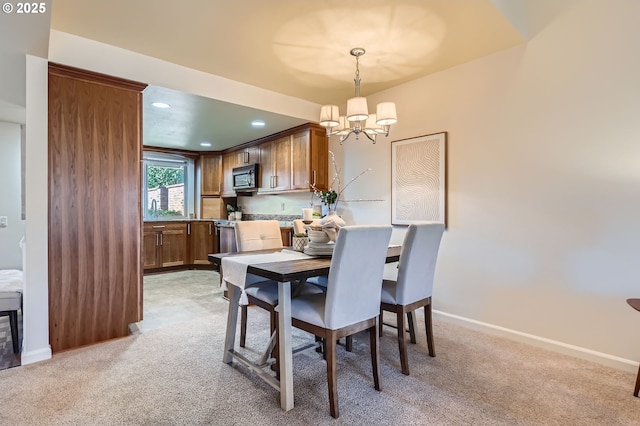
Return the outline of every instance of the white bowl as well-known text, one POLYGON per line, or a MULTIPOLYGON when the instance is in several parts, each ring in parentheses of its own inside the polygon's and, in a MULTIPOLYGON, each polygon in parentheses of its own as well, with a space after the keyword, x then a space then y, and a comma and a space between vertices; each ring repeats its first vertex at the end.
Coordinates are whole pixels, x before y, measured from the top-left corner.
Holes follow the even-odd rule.
POLYGON ((320 243, 325 243, 329 242, 329 236, 323 231, 308 230, 309 239, 311 242, 320 243))

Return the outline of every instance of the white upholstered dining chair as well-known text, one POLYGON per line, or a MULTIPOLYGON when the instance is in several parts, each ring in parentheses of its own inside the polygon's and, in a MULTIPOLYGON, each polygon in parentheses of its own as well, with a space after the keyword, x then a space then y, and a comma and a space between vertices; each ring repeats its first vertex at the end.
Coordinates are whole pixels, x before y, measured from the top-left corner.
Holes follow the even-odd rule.
MULTIPOLYGON (((429 355, 435 357, 435 352, 433 338, 431 301, 435 268, 441 240, 444 230, 443 223, 427 222, 419 224, 412 224, 407 229, 401 251, 396 280, 383 280, 382 287, 380 315, 380 333, 382 337, 383 311, 388 311, 396 313, 397 329, 397 335, 402 373, 409 376, 409 372, 405 326, 405 314, 408 318, 411 313, 420 307, 424 307, 426 335, 429 355)), ((410 319, 409 324, 409 331, 412 343, 415 343, 415 329, 410 319)))
MULTIPOLYGON (((238 221, 235 225, 237 250, 242 252, 270 249, 283 249, 283 246, 279 223, 275 220, 258 220, 254 221, 238 221)), ((275 314, 275 308, 278 303, 278 286, 276 282, 248 273, 245 284, 245 292, 249 303, 268 311, 270 315, 270 334, 274 333, 277 325, 275 314)), ((247 305, 242 305, 241 310, 241 321, 240 346, 244 348, 246 341, 247 316, 248 312, 247 305)), ((322 291, 310 285, 303 285, 296 289, 296 294, 314 294, 322 291)))
MULTIPOLYGON (((283 248, 282 240, 279 223, 275 220, 257 220, 255 221, 238 221, 235 225, 236 244, 238 252, 283 248)), ((278 295, 277 284, 270 280, 250 274, 246 276, 245 289, 248 302, 269 311, 270 315, 270 330, 272 334, 276 327, 274 307, 277 305, 278 295)), ((241 307, 241 323, 240 344, 241 348, 245 346, 247 321, 247 304, 241 307)))
POLYGON ((392 228, 388 226, 345 226, 339 231, 331 262, 326 293, 304 295, 291 300, 292 325, 325 340, 328 389, 331 415, 335 418, 339 417, 339 411, 336 375, 336 340, 369 329, 374 386, 376 390, 381 390, 379 373, 378 326, 381 288, 386 255, 392 228))

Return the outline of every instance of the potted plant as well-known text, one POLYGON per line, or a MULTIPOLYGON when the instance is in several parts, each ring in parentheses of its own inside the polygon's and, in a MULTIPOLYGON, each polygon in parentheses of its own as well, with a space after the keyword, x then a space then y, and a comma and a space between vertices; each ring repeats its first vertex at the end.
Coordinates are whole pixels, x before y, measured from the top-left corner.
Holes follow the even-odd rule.
POLYGON ((309 242, 308 234, 304 233, 297 233, 293 235, 292 244, 293 249, 297 251, 303 252, 306 245, 307 246, 309 242))

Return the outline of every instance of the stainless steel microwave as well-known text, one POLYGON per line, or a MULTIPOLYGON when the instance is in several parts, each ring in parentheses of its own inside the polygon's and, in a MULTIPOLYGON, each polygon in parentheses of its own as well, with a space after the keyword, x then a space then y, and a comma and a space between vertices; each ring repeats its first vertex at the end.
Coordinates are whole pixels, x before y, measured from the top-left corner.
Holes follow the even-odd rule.
POLYGON ((238 192, 257 191, 258 187, 258 182, 259 164, 255 163, 239 167, 233 168, 232 172, 233 180, 233 189, 238 192))

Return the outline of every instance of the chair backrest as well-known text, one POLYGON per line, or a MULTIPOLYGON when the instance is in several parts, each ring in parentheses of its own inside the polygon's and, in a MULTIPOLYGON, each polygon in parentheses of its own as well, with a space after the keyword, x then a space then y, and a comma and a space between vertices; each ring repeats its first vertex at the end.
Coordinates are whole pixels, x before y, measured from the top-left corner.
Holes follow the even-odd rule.
POLYGON ((406 233, 401 251, 398 271, 396 293, 396 303, 406 305, 431 296, 433 288, 434 273, 440 244, 444 229, 444 224, 433 222, 422 223, 410 225, 406 233))
MULTIPOLYGON (((305 225, 301 219, 294 219, 293 221, 294 233, 298 234, 301 233, 305 233, 306 229, 304 227, 305 225)), ((311 224, 311 225, 316 226, 319 221, 319 219, 314 219, 311 224)))
POLYGON ((383 274, 387 250, 392 230, 392 226, 345 226, 340 229, 335 245, 331 262, 327 286, 324 320, 328 328, 336 329, 368 319, 379 315, 383 274))
POLYGON ((235 223, 236 241, 238 251, 253 251, 258 250, 283 248, 283 246, 279 222, 275 220, 257 220, 255 221, 239 221, 235 223))

